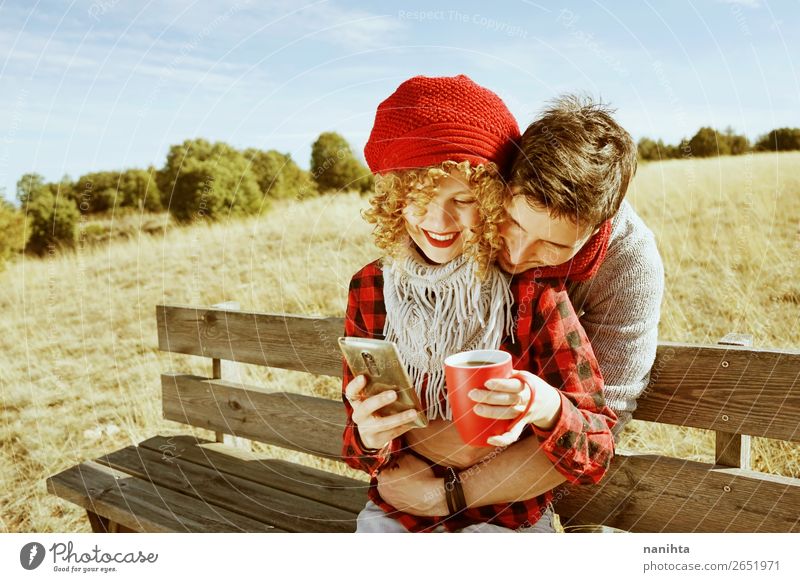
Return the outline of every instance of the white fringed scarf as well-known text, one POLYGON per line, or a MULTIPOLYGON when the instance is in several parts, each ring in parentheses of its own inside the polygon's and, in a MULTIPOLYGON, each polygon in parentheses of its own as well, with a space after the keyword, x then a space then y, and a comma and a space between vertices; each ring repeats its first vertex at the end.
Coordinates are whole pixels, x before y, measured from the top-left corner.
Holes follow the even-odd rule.
POLYGON ((509 278, 492 265, 488 277, 482 281, 476 276, 477 264, 463 255, 443 265, 428 264, 414 251, 410 256, 399 259, 388 258, 384 260, 383 272, 386 315, 384 334, 387 340, 395 342, 417 393, 421 398, 424 376, 428 377, 425 395, 428 419, 441 418, 452 421, 452 414, 446 396, 444 361, 447 356, 463 351, 481 349, 498 349, 505 335, 512 333, 513 326, 511 308, 513 300, 509 285, 509 278))

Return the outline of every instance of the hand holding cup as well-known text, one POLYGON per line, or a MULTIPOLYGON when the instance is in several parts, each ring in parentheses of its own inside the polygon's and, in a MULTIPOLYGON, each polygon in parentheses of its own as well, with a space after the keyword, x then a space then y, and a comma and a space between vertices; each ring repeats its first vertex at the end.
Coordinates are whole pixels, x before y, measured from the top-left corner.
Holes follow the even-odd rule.
MULTIPOLYGON (((551 424, 548 411, 552 407, 547 404, 554 399, 560 399, 552 387, 540 378, 526 371, 512 370, 512 378, 488 380, 483 387, 471 390, 469 396, 476 404, 474 408, 475 413, 485 418, 500 419, 515 419, 506 432, 486 439, 489 445, 501 447, 508 446, 516 442, 527 424, 534 424, 546 430, 551 424), (536 397, 536 405, 529 405, 529 401, 534 393, 536 397)), ((552 404, 558 406, 558 401, 552 404)))
POLYGON ((527 376, 512 369, 511 354, 500 350, 473 350, 452 355, 445 360, 445 369, 449 403, 453 414, 453 420, 463 441, 467 444, 478 447, 493 446, 503 446, 494 443, 505 442, 506 438, 497 439, 518 430, 517 437, 524 427, 534 400, 534 390, 527 376), (484 390, 488 382, 493 382, 498 389, 484 390))

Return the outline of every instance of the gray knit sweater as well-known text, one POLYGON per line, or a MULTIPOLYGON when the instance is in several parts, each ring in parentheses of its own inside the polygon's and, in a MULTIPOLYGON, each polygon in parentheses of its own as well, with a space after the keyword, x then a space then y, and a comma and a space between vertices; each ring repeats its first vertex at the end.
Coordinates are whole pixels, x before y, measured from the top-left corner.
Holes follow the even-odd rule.
POLYGON ((616 436, 627 423, 636 407, 636 400, 647 385, 650 370, 655 358, 660 307, 664 290, 664 272, 653 234, 635 212, 628 202, 624 201, 619 211, 612 221, 612 229, 606 257, 595 276, 591 280, 569 284, 568 292, 588 336, 604 377, 606 402, 620 417, 613 431, 616 436))

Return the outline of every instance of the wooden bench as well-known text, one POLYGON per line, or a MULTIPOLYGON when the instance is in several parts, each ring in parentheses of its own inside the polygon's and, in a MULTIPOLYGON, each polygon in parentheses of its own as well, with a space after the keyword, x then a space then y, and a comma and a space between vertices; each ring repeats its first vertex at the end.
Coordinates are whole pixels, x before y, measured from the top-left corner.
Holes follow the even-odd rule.
MULTIPOLYGON (((366 482, 254 453, 245 446, 249 439, 338 461, 345 418, 343 402, 244 385, 236 375, 236 362, 341 378, 342 364, 336 341, 343 329, 343 319, 240 312, 228 305, 209 308, 157 305, 158 348, 165 351, 211 358, 210 377, 170 373, 162 374, 163 418, 215 431, 217 443, 188 436, 158 436, 72 467, 46 480, 49 492, 86 509, 93 531, 163 531, 354 532, 356 516, 366 503, 366 482)), ((556 508, 566 526, 593 524, 640 532, 800 532, 800 480, 751 471, 749 460, 751 435, 800 442, 800 352, 743 348, 748 339, 727 337, 722 346, 660 344, 650 383, 633 417, 637 419, 716 431, 716 465, 618 450, 610 472, 598 486, 560 489, 556 508)))

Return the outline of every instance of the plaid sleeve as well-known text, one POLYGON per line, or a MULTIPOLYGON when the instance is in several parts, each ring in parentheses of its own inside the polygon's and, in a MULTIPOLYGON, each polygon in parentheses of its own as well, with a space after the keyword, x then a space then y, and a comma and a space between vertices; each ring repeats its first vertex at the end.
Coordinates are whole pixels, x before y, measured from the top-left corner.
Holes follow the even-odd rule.
POLYGON ((546 287, 538 298, 533 313, 533 333, 531 351, 539 376, 561 392, 561 414, 555 426, 548 431, 532 426, 534 432, 542 441, 541 446, 558 470, 570 483, 589 484, 598 483, 607 470, 614 453, 614 442, 611 430, 617 421, 617 415, 606 405, 603 393, 603 378, 595 355, 566 292, 552 287, 546 287))
MULTIPOLYGON (((350 283, 345 323, 345 336, 373 338, 382 334, 385 317, 382 296, 382 274, 379 267, 374 262, 358 272, 352 279, 350 283)), ((342 399, 346 410, 346 421, 343 437, 342 458, 349 466, 367 473, 372 477, 393 461, 393 456, 399 453, 402 446, 402 437, 397 437, 381 449, 371 449, 364 446, 359 436, 357 427, 352 419, 353 409, 345 396, 345 387, 354 378, 347 364, 343 359, 342 399)))

